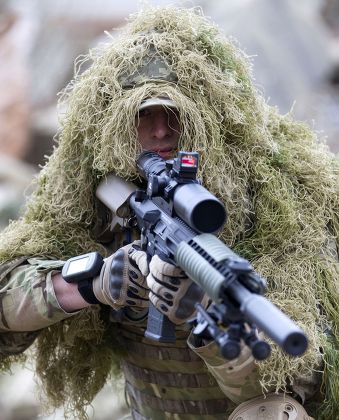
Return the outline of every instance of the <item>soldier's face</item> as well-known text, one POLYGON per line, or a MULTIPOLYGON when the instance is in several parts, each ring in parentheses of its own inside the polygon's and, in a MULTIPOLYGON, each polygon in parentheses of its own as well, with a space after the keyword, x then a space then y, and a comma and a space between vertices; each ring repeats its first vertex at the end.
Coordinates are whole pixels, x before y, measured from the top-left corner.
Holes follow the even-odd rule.
POLYGON ((180 134, 180 127, 178 111, 176 109, 166 108, 160 105, 154 105, 141 110, 136 117, 136 125, 139 143, 141 144, 143 150, 147 150, 156 152, 164 159, 169 159, 173 156, 174 152, 177 147, 180 134))

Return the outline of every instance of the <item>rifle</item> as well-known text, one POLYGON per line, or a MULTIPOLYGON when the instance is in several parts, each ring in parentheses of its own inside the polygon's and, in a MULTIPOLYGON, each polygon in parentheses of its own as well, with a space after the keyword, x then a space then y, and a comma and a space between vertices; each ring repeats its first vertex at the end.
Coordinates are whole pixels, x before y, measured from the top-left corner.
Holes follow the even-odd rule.
MULTIPOLYGON (((179 152, 175 159, 164 161, 157 153, 145 151, 137 158, 137 168, 142 178, 147 181, 147 188, 137 190, 130 195, 129 200, 132 216, 129 220, 129 226, 138 226, 141 232, 142 249, 147 253, 149 260, 156 254, 163 260, 181 267, 191 279, 203 289, 213 302, 207 310, 197 303, 197 316, 192 322, 194 335, 202 338, 215 340, 223 356, 228 359, 235 359, 239 354, 241 341, 251 348, 253 356, 261 361, 270 355, 270 345, 257 337, 257 328, 262 331, 290 355, 295 356, 303 354, 307 347, 307 339, 303 331, 287 316, 263 296, 266 289, 266 281, 257 273, 246 259, 240 257, 214 235, 222 229, 226 219, 226 212, 222 203, 196 180, 200 155, 196 152, 179 152)), ((150 303, 147 327, 145 336, 156 341, 170 343, 175 341, 175 326, 150 303)))

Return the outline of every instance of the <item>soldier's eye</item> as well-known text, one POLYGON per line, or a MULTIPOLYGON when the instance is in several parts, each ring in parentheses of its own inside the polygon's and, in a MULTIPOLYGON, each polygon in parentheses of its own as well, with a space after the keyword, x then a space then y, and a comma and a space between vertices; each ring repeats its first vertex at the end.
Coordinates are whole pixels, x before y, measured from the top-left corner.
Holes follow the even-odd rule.
POLYGON ((140 118, 141 118, 151 115, 151 111, 149 109, 145 108, 145 109, 139 111, 138 116, 140 118))

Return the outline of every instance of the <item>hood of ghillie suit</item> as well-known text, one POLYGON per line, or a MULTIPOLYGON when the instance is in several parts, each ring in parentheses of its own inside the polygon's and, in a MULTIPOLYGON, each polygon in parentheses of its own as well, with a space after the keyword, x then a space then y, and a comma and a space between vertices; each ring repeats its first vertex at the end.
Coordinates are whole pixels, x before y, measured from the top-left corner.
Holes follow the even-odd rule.
MULTIPOLYGON (((282 116, 273 108, 267 105, 252 83, 249 63, 245 55, 196 10, 168 8, 148 8, 131 18, 122 33, 92 51, 79 65, 90 62, 90 66, 82 73, 78 72, 62 96, 68 110, 63 117, 57 146, 37 180, 37 189, 30 201, 26 214, 18 221, 11 224, 1 237, 0 258, 5 261, 19 255, 34 255, 63 258, 94 250, 105 251, 90 235, 95 222, 95 187, 107 173, 113 172, 129 180, 136 180, 135 158, 140 151, 136 138, 135 117, 141 101, 150 96, 167 96, 177 103, 181 124, 180 150, 197 150, 201 155, 201 176, 205 185, 225 203, 228 213, 228 223, 221 235, 222 239, 243 256, 250 259, 257 270, 268 279, 269 289, 268 297, 303 327, 309 338, 309 351, 302 357, 291 359, 275 348, 270 359, 259 364, 263 388, 274 386, 281 390, 298 376, 309 376, 314 369, 324 369, 323 398, 325 402, 321 409, 324 418, 336 418, 339 405, 339 382, 337 374, 339 361, 338 266, 328 250, 336 242, 339 231, 339 182, 338 163, 306 125, 294 121, 289 115, 282 116), (146 78, 144 69, 158 61, 161 69, 146 78)), ((119 353, 114 342, 114 330, 104 313, 92 308, 42 332, 36 345, 37 367, 50 399, 55 406, 63 403, 83 414, 83 408, 103 385, 113 366, 118 366, 119 353)))

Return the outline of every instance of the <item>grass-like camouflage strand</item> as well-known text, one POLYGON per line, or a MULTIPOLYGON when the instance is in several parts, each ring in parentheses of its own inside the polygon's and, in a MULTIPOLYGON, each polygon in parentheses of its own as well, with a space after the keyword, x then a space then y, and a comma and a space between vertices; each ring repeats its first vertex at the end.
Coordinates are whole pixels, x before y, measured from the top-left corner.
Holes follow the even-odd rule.
MULTIPOLYGON (((271 358, 259 364, 263 389, 283 389, 298 376, 310 376, 314 370, 324 370, 322 391, 324 401, 316 418, 337 418, 339 405, 338 294, 339 270, 334 256, 329 251, 338 240, 339 224, 339 163, 309 128, 267 105, 252 83, 250 65, 245 55, 231 42, 220 35, 217 29, 196 10, 150 7, 131 18, 122 34, 93 50, 81 60, 92 64, 83 74, 77 74, 61 99, 68 104, 58 139, 58 145, 37 179, 37 189, 30 201, 26 214, 18 221, 11 224, 0 238, 0 259, 7 260, 19 255, 35 255, 65 258, 93 250, 105 251, 90 235, 95 215, 94 191, 101 178, 112 171, 128 179, 136 179, 135 158, 140 148, 136 140, 135 116, 142 99, 154 95, 167 95, 175 101, 179 108, 182 133, 179 148, 183 150, 197 150, 201 155, 201 175, 205 185, 225 203, 230 217, 221 238, 242 255, 250 259, 256 269, 268 279, 270 290, 267 296, 303 327, 309 338, 309 350, 304 356, 292 359, 283 354, 275 347, 271 358), (123 75, 134 73, 142 65, 144 56, 155 50, 178 76, 178 83, 146 81, 130 89, 122 89, 123 75)), ((63 403, 78 413, 78 417, 84 416, 84 404, 88 404, 104 383, 113 366, 116 373, 120 356, 114 341, 114 328, 97 309, 92 308, 41 332, 36 348, 37 367, 50 401, 56 405, 63 403)))

